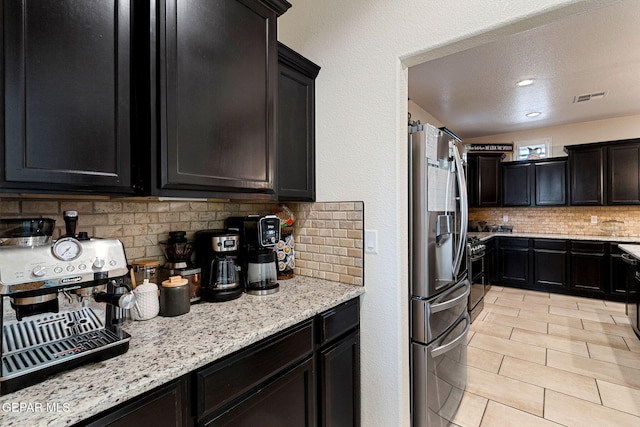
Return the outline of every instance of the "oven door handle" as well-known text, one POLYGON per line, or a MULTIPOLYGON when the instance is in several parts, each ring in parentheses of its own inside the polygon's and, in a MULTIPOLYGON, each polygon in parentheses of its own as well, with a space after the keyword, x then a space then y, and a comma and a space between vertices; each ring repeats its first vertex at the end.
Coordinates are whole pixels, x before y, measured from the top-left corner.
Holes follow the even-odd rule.
POLYGON ((432 314, 446 310, 457 305, 468 297, 470 292, 470 284, 469 280, 465 279, 460 286, 458 286, 453 289, 440 297, 441 298, 445 297, 458 290, 460 287, 465 286, 466 288, 464 293, 452 299, 436 304, 432 304, 430 308, 432 314))
MULTIPOLYGON (((454 348, 460 344, 465 340, 471 324, 470 319, 468 313, 465 313, 464 319, 466 323, 465 329, 463 331, 460 335, 448 343, 444 345, 435 348, 431 350, 431 357, 435 359, 436 358, 450 351, 454 348)), ((456 326, 459 324, 457 322, 456 326)), ((444 338, 446 338, 446 334, 444 338)))
POLYGON ((482 253, 471 255, 469 258, 470 261, 475 261, 480 260, 485 256, 485 252, 480 252, 482 253))
POLYGON ((624 253, 621 256, 621 257, 624 262, 633 266, 637 265, 638 262, 637 259, 628 254, 624 253))

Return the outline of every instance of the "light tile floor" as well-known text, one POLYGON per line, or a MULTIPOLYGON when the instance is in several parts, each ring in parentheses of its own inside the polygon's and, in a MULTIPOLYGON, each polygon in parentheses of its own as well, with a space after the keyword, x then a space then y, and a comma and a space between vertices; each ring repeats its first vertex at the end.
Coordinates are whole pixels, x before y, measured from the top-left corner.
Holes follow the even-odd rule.
POLYGON ((492 286, 488 290, 483 311, 472 325, 469 335, 468 360, 468 386, 453 424, 463 427, 522 426, 633 426, 640 427, 640 341, 634 333, 625 315, 625 305, 620 303, 502 287, 492 286))

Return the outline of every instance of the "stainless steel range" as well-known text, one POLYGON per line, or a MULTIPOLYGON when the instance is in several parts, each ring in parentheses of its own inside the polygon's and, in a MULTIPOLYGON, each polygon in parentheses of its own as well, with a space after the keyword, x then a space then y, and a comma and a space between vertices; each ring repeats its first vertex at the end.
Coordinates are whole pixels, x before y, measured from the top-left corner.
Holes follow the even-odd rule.
POLYGON ((121 241, 114 239, 78 239, 74 237, 65 237, 53 243, 40 246, 0 246, 0 294, 2 298, 2 312, 0 318, 2 333, 2 367, 0 379, 0 394, 6 394, 41 381, 55 373, 90 361, 103 360, 128 351, 130 336, 119 328, 123 311, 135 306, 135 297, 125 287, 124 277, 128 271, 125 253, 121 241))
POLYGON ((484 304, 483 299, 484 297, 486 280, 485 267, 485 258, 486 246, 478 237, 472 236, 467 237, 467 264, 471 286, 468 302, 468 309, 471 321, 472 323, 482 311, 484 304))

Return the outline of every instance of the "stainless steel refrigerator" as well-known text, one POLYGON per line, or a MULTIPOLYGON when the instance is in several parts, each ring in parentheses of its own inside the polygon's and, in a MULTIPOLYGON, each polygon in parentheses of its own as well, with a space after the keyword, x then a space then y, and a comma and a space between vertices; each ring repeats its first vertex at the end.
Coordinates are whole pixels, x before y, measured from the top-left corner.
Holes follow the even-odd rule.
POLYGON ((468 207, 465 175, 457 144, 461 141, 447 130, 427 124, 409 127, 410 159, 410 219, 410 329, 410 352, 412 399, 411 408, 412 426, 450 426, 460 403, 467 381, 467 335, 470 323, 467 307, 470 285, 467 277, 466 254, 466 242, 468 207))

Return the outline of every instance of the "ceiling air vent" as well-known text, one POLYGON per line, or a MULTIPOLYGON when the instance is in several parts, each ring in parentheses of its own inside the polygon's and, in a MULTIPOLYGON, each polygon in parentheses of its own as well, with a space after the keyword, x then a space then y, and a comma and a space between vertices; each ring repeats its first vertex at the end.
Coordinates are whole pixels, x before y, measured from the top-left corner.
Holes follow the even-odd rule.
POLYGON ((587 101, 601 99, 605 97, 606 93, 607 92, 594 92, 596 93, 587 94, 576 96, 574 98, 574 103, 586 102, 587 101))

